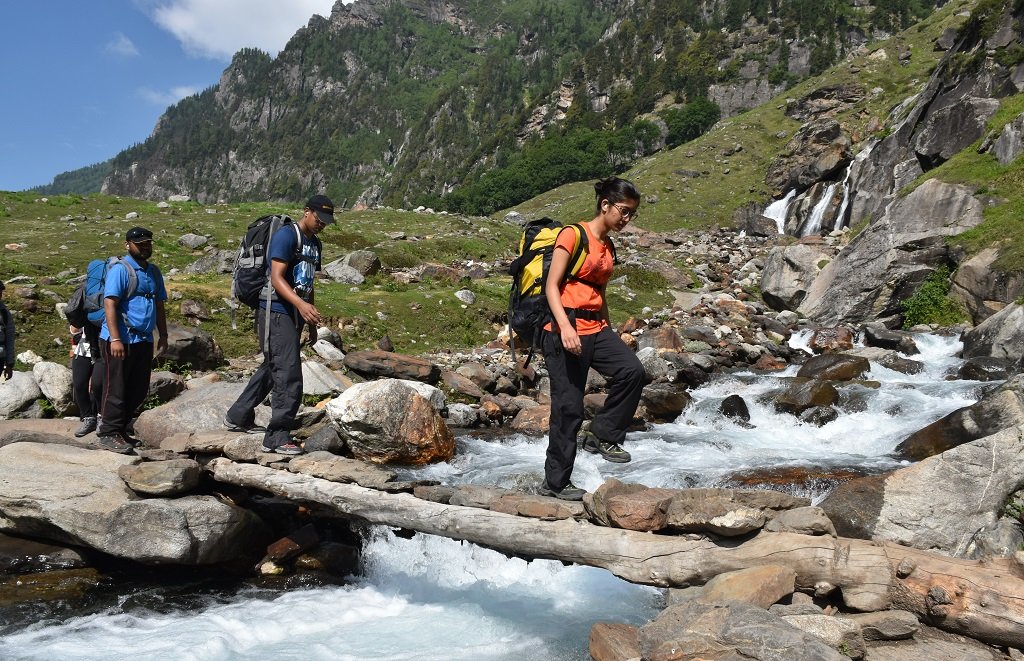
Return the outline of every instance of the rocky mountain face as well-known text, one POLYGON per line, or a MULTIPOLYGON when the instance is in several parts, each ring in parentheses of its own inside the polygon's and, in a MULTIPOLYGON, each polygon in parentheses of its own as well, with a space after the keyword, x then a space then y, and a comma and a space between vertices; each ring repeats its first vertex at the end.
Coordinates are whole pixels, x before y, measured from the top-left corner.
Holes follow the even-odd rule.
MULTIPOLYGON (((338 202, 405 205, 440 197, 504 162, 532 138, 578 127, 615 128, 645 116, 667 133, 655 112, 696 99, 710 98, 726 117, 763 103, 794 82, 822 70, 852 50, 914 19, 907 2, 887 2, 883 8, 841 1, 772 3, 761 0, 708 0, 698 3, 646 0, 559 1, 521 0, 482 4, 460 0, 358 0, 350 5, 337 2, 329 18, 314 16, 275 59, 251 48, 238 52, 217 85, 166 110, 148 140, 115 156, 103 192, 154 199, 183 193, 205 203, 225 199, 301 199, 315 191, 328 191, 338 202)), ((631 157, 664 144, 654 140, 631 157)))
MULTIPOLYGON (((807 246, 779 247, 765 272, 765 299, 776 307, 796 310, 817 323, 834 324, 877 319, 894 328, 901 323, 901 304, 940 266, 955 271, 951 290, 977 324, 1024 294, 1024 276, 991 270, 999 248, 988 249, 969 258, 946 241, 982 223, 984 208, 1004 203, 981 190, 933 178, 911 187, 914 181, 980 141, 977 152, 994 154, 1001 165, 1010 164, 1024 147, 1018 127, 1024 116, 1017 117, 996 134, 987 135, 987 123, 1000 108, 1000 100, 1024 91, 1024 66, 1018 56, 1022 42, 1020 5, 993 3, 976 7, 972 17, 958 33, 947 32, 935 43, 935 49, 947 51, 922 91, 893 109, 883 137, 867 139, 854 150, 844 129, 824 113, 813 113, 790 143, 790 153, 777 158, 768 172, 768 182, 791 196, 779 220, 795 236, 820 233, 852 223, 860 231, 835 258, 807 257, 807 246), (809 228, 808 207, 824 209, 809 228)), ((819 90, 818 97, 837 96, 834 90, 819 90)))

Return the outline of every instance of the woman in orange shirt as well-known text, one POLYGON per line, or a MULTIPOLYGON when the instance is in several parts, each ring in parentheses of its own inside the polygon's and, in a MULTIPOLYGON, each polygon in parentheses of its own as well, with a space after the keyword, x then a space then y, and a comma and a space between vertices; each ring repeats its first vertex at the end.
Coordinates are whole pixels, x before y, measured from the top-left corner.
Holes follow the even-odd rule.
POLYGON ((610 327, 605 287, 612 274, 614 259, 608 233, 622 230, 637 214, 640 196, 633 183, 612 176, 595 184, 597 202, 595 218, 581 224, 588 236, 587 256, 578 273, 566 279, 570 257, 575 247, 576 235, 572 230, 559 232, 545 285, 545 293, 552 315, 552 322, 544 328, 542 346, 551 383, 551 415, 545 465, 545 482, 540 493, 568 500, 581 500, 585 491, 573 485, 570 479, 576 454, 576 439, 584 418, 583 400, 588 372, 591 366, 609 381, 609 392, 604 406, 591 423, 584 442, 584 451, 601 454, 608 461, 625 464, 632 458, 621 446, 636 410, 645 378, 644 369, 636 356, 610 327))

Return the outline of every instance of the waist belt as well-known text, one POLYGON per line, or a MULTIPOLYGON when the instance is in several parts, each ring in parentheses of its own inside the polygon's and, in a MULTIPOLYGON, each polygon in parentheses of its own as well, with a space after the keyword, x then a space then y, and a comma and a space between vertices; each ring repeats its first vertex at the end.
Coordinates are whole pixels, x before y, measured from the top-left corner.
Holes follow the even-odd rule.
POLYGON ((576 326, 576 320, 581 319, 593 321, 602 321, 604 318, 600 311, 591 310, 576 308, 564 308, 568 318, 574 329, 576 326))

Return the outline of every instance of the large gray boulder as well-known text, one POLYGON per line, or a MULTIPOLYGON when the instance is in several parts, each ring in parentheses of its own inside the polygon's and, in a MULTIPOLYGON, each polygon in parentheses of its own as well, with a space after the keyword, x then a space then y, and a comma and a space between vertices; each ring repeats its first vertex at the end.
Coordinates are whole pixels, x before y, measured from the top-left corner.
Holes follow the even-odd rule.
POLYGON ((1024 355, 1024 306, 1013 302, 974 328, 964 333, 962 338, 964 346, 963 353, 964 358, 988 356, 1004 359, 1011 364, 1020 364, 1024 355))
POLYGON ((232 273, 236 254, 235 251, 217 249, 213 249, 196 260, 184 268, 183 272, 187 274, 222 273, 232 273))
POLYGON ((885 475, 857 479, 841 484, 820 503, 841 536, 892 541, 919 549, 934 550, 957 556, 967 555, 974 537, 995 529, 1007 497, 1024 487, 1024 473, 1019 470, 1024 457, 1024 427, 1017 426, 959 446, 910 466, 885 475))
POLYGON ((408 383, 395 379, 383 379, 378 381, 356 384, 328 403, 327 413, 347 443, 355 458, 378 463, 421 464, 452 459, 455 448, 454 437, 430 401, 408 383))
POLYGON ((775 310, 796 310, 807 295, 809 289, 829 256, 828 250, 822 245, 798 243, 790 246, 780 246, 772 249, 767 258, 761 276, 760 288, 765 302, 775 310))
MULTIPOLYGON (((241 393, 245 386, 244 382, 237 383, 206 383, 186 390, 180 395, 166 404, 143 412, 135 422, 135 435, 149 445, 158 446, 162 440, 177 433, 184 432, 200 433, 225 431, 223 424, 224 415, 241 393)), ((257 422, 264 424, 269 418, 266 406, 259 406, 257 410, 257 422)))
POLYGON ((928 114, 920 128, 914 143, 914 150, 922 162, 934 167, 944 162, 983 136, 988 121, 1001 105, 997 99, 987 98, 967 97, 928 114))
POLYGON ((332 371, 324 364, 313 361, 303 361, 301 367, 303 390, 303 394, 319 396, 343 392, 346 388, 346 384, 332 371))
POLYGON ((992 146, 991 150, 1001 165, 1007 165, 1015 160, 1024 150, 1024 114, 1020 114, 1012 121, 1004 126, 999 136, 992 146))
POLYGON ((356 250, 344 256, 341 260, 343 264, 352 268, 359 272, 362 276, 367 277, 377 274, 382 268, 382 264, 377 254, 372 251, 366 250, 356 250))
POLYGON ((1024 273, 1008 273, 994 268, 994 264, 1000 254, 997 248, 986 248, 960 263, 951 280, 950 296, 965 306, 969 312, 975 324, 979 324, 1011 303, 1019 299, 1024 292, 1024 273))
POLYGON ((958 409, 910 435, 896 447, 894 454, 898 459, 916 461, 939 454, 959 445, 994 434, 1004 429, 1024 424, 1024 375, 1017 375, 972 405, 958 409))
POLYGON ((809 290, 798 311, 815 322, 823 324, 858 323, 868 320, 884 319, 901 313, 901 302, 912 294, 935 268, 946 262, 949 253, 944 238, 959 234, 982 222, 982 205, 967 187, 929 180, 905 197, 895 200, 884 215, 862 232, 824 268, 809 290))
POLYGON ((259 544, 262 531, 261 521, 251 512, 228 504, 212 496, 193 496, 176 499, 140 499, 118 475, 119 468, 136 464, 140 459, 108 452, 55 445, 18 443, 0 448, 0 529, 6 532, 84 546, 118 557, 148 564, 210 564, 237 558, 259 544))
POLYGON ((11 378, 7 380, 0 380, 0 419, 19 417, 19 414, 29 409, 43 394, 37 382, 32 373, 20 371, 14 371, 11 378))
POLYGON ((32 373, 43 395, 60 415, 66 413, 74 403, 72 376, 71 370, 65 366, 54 362, 42 361, 33 366, 32 373))
POLYGON ((355 285, 361 284, 365 281, 365 277, 357 270, 348 264, 344 263, 343 259, 337 259, 323 266, 323 272, 334 281, 344 284, 355 285))
POLYGON ((189 328, 173 324, 168 324, 168 347, 162 358, 168 362, 195 370, 211 370, 223 364, 223 352, 211 334, 197 328, 189 328))

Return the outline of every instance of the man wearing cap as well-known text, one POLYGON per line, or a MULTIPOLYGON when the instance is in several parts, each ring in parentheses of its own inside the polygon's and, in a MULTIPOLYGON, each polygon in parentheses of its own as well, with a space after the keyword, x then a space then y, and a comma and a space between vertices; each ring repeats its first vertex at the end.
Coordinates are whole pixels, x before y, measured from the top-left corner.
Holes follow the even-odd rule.
POLYGON ((264 433, 262 451, 290 455, 300 454, 304 451, 290 437, 302 397, 302 382, 300 344, 302 327, 308 324, 311 341, 315 339, 317 325, 321 324, 321 316, 314 304, 314 273, 321 268, 322 245, 316 235, 334 221, 334 204, 325 195, 314 195, 306 204, 302 217, 291 226, 285 225, 273 232, 268 251, 269 283, 258 308, 256 326, 264 361, 251 378, 242 394, 225 415, 225 426, 234 431, 256 432, 264 430, 255 424, 255 409, 270 393, 272 414, 264 433))
POLYGON ((132 227, 126 234, 127 255, 108 269, 104 287, 104 319, 100 331, 100 349, 103 353, 105 385, 101 406, 101 419, 97 432, 97 443, 105 449, 130 454, 132 447, 127 430, 133 416, 148 394, 154 352, 153 335, 154 327, 159 333, 157 355, 166 350, 168 338, 164 304, 167 294, 160 270, 149 262, 153 247, 153 233, 146 228, 132 227), (130 292, 129 268, 133 270, 137 279, 134 291, 130 292))

